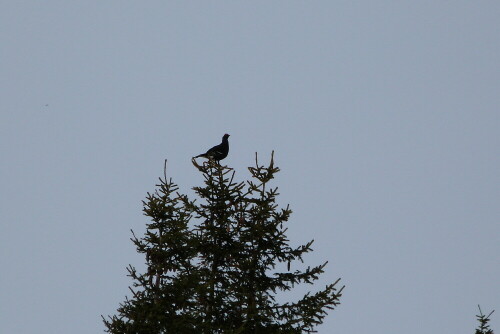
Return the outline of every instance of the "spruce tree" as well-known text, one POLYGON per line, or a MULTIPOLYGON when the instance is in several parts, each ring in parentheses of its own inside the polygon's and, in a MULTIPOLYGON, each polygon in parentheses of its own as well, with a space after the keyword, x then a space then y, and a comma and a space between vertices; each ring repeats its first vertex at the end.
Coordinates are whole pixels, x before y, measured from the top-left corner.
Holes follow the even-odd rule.
POLYGON ((278 188, 269 184, 279 170, 274 164, 273 154, 268 166, 260 166, 256 154, 255 167, 249 167, 251 179, 245 182, 235 182, 235 170, 210 160, 200 165, 193 159, 193 164, 204 178, 204 185, 193 188, 196 195, 195 200, 179 193, 176 185, 164 175, 153 194, 148 193, 144 206, 144 214, 153 221, 147 225, 144 237, 138 239, 134 234, 132 239, 139 252, 145 255, 147 270, 141 274, 132 266, 128 266, 128 271, 134 282, 131 288, 132 296, 119 305, 118 314, 103 320, 108 333, 310 333, 322 322, 328 311, 338 305, 343 288, 337 289, 338 280, 315 293, 308 293, 296 302, 279 303, 275 297, 281 292, 290 290, 296 285, 302 283, 313 284, 324 270, 326 263, 298 270, 293 262, 303 262, 303 256, 310 251, 313 240, 297 247, 290 246, 286 233, 291 211, 290 207, 279 208, 276 202, 278 188))
POLYGON ((494 334, 493 330, 491 329, 489 325, 490 317, 493 313, 495 311, 490 312, 488 315, 484 315, 479 305, 478 304, 479 311, 479 315, 476 315, 477 319, 479 322, 479 327, 475 330, 475 334, 494 334))

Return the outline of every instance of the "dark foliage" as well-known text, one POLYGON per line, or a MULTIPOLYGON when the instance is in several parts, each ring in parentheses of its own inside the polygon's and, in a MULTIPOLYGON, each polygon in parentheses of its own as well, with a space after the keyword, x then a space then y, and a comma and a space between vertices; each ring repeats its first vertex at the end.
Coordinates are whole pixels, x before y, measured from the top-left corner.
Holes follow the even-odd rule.
POLYGON ((488 315, 484 315, 481 310, 480 306, 478 306, 479 310, 479 315, 476 316, 480 324, 478 328, 476 329, 475 334, 492 334, 494 333, 492 329, 491 330, 488 323, 490 319, 491 314, 495 311, 490 312, 488 315))
POLYGON ((316 293, 308 293, 296 302, 279 303, 275 298, 279 292, 291 290, 296 284, 304 283, 313 284, 322 273, 326 263, 300 270, 290 270, 291 264, 297 261, 303 262, 303 255, 311 251, 312 241, 297 247, 291 247, 286 236, 286 225, 291 213, 290 207, 279 208, 275 201, 279 191, 268 184, 279 170, 274 164, 272 156, 268 167, 259 166, 256 155, 256 166, 249 168, 252 179, 246 182, 234 182, 234 170, 213 160, 209 160, 200 166, 193 160, 194 165, 204 177, 204 186, 193 188, 199 198, 192 200, 178 192, 177 186, 169 179, 161 177, 156 192, 147 195, 144 205, 144 214, 152 219, 143 238, 137 238, 134 234, 132 239, 139 253, 145 254, 147 269, 145 273, 140 273, 132 266, 128 267, 129 276, 133 278, 132 296, 119 305, 118 314, 103 319, 108 333, 310 333, 322 322, 328 311, 338 305, 343 288, 337 289, 338 280, 316 293))

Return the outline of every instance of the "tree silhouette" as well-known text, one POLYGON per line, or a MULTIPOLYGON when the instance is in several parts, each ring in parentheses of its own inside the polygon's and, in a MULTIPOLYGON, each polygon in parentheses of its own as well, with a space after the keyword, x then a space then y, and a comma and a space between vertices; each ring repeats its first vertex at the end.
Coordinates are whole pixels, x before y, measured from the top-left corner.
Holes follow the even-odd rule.
POLYGON ((487 316, 483 314, 481 309, 479 305, 478 304, 479 311, 479 315, 476 315, 477 318, 479 322, 480 323, 478 328, 476 329, 475 334, 492 334, 494 333, 492 329, 490 329, 488 322, 491 320, 489 319, 491 315, 494 311, 490 312, 487 316))
POLYGON ((193 159, 193 164, 203 176, 205 185, 193 188, 197 197, 193 200, 178 192, 178 186, 164 175, 153 194, 148 193, 144 206, 144 214, 151 219, 142 238, 132 237, 138 252, 145 255, 147 268, 144 273, 139 273, 132 265, 127 268, 133 283, 131 288, 132 296, 119 305, 118 314, 103 319, 108 333, 311 333, 322 322, 328 311, 338 305, 344 287, 337 289, 338 280, 315 293, 308 293, 297 301, 281 303, 275 298, 280 292, 287 291, 302 283, 313 284, 323 272, 327 263, 291 271, 291 264, 298 261, 303 262, 303 256, 310 251, 313 240, 297 247, 290 246, 286 234, 286 225, 292 212, 289 207, 279 208, 276 202, 279 190, 270 186, 270 182, 279 171, 274 165, 273 154, 268 167, 260 166, 256 154, 254 167, 249 168, 251 179, 245 182, 236 182, 233 169, 210 160, 200 165, 193 159))

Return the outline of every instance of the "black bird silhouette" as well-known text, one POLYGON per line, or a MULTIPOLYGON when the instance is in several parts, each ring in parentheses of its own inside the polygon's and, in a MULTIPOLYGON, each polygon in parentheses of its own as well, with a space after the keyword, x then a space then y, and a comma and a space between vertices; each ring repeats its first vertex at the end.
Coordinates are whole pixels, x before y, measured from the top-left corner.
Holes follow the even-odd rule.
POLYGON ((194 157, 195 158, 203 157, 209 159, 213 159, 217 161, 219 161, 227 157, 229 150, 229 144, 228 139, 230 135, 229 134, 225 134, 223 135, 221 144, 215 146, 211 148, 205 153, 194 157))

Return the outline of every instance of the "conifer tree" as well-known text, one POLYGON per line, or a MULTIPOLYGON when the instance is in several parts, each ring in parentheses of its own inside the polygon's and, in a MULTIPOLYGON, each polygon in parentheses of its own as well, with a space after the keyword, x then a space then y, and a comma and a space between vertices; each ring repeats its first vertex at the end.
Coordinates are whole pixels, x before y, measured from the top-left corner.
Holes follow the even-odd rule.
POLYGON ((479 315, 476 316, 478 321, 479 321, 479 327, 476 329, 475 334, 494 334, 493 330, 490 327, 488 323, 490 321, 490 317, 494 311, 490 312, 488 315, 484 315, 479 305, 478 304, 479 311, 479 315))
POLYGON ((274 164, 273 155, 268 167, 260 166, 256 154, 254 167, 249 168, 251 179, 245 182, 236 182, 233 169, 210 160, 200 165, 193 159, 193 165, 201 172, 205 185, 193 188, 197 197, 193 200, 177 192, 177 186, 165 176, 160 181, 155 192, 148 195, 144 204, 144 214, 153 221, 147 225, 145 236, 139 239, 134 234, 132 240, 140 253, 145 254, 147 270, 140 275, 134 267, 129 266, 128 271, 133 280, 132 297, 125 300, 118 309, 118 314, 104 320, 108 333, 310 333, 321 323, 329 310, 338 305, 343 288, 337 289, 338 280, 315 293, 308 293, 297 301, 281 303, 276 300, 277 293, 290 290, 297 284, 304 283, 313 284, 324 270, 326 263, 302 269, 291 270, 293 262, 303 262, 303 256, 310 251, 313 240, 297 247, 290 246, 286 233, 291 211, 289 207, 279 208, 276 202, 279 190, 269 184, 279 170, 274 164))

